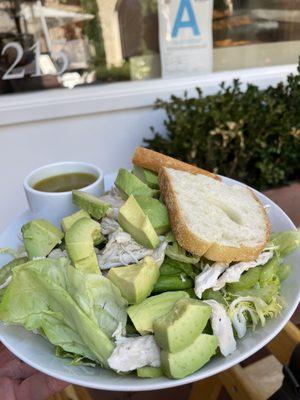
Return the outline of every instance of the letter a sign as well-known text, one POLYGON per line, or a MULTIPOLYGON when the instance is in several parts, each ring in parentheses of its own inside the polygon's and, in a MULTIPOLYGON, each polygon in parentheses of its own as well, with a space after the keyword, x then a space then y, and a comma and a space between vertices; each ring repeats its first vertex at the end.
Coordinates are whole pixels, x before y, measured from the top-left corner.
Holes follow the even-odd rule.
POLYGON ((160 50, 162 73, 162 77, 172 77, 197 75, 212 72, 212 22, 213 0, 158 0, 159 18, 159 28, 160 50))

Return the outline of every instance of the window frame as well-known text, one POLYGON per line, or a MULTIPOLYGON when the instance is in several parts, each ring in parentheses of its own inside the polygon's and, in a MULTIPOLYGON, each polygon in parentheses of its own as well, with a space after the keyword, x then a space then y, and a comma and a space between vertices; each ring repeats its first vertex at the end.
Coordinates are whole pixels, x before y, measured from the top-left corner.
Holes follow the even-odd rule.
POLYGON ((277 83, 291 73, 296 72, 297 68, 296 63, 287 65, 273 66, 212 73, 205 75, 172 79, 155 79, 144 81, 134 81, 108 84, 104 86, 78 87, 71 90, 67 89, 52 89, 21 94, 8 94, 0 96, 0 126, 47 120, 92 114, 107 113, 114 111, 121 111, 151 107, 157 98, 169 98, 171 94, 182 95, 186 91, 190 94, 194 93, 195 87, 200 87, 206 95, 215 93, 218 89, 219 84, 223 81, 228 83, 237 77, 245 84, 250 82, 258 85, 263 88, 277 83))

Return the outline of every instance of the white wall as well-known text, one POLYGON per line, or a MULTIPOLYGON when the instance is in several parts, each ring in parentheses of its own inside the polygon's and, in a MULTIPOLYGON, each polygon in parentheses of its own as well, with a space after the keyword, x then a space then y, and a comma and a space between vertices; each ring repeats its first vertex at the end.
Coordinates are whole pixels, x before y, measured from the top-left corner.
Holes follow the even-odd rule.
POLYGON ((1 190, 0 231, 17 215, 24 211, 27 207, 22 185, 23 179, 31 170, 48 163, 66 160, 85 161, 97 165, 107 173, 115 172, 120 166, 129 167, 130 163, 129 155, 133 152, 134 148, 142 143, 143 138, 150 135, 149 125, 153 125, 161 131, 162 119, 160 113, 147 108, 137 110, 131 110, 81 116, 56 120, 51 120, 0 127, 0 184, 1 190))
POLYGON ((0 186, 1 190, 0 211, 0 232, 14 218, 27 208, 22 186, 23 179, 32 169, 48 163, 65 160, 75 160, 91 162, 104 169, 105 173, 110 173, 122 166, 129 166, 131 154, 136 145, 141 144, 144 137, 151 135, 149 127, 152 125, 161 132, 164 132, 162 111, 153 111, 152 106, 153 102, 158 96, 167 98, 172 93, 182 94, 185 89, 192 91, 195 86, 201 86, 206 94, 215 92, 218 88, 218 83, 223 80, 229 81, 234 77, 240 76, 244 82, 252 82, 264 87, 284 79, 288 72, 295 71, 295 66, 285 66, 260 69, 237 71, 230 73, 222 73, 199 77, 170 80, 156 80, 145 82, 109 85, 105 87, 82 88, 71 91, 58 90, 22 95, 0 96, 0 186))

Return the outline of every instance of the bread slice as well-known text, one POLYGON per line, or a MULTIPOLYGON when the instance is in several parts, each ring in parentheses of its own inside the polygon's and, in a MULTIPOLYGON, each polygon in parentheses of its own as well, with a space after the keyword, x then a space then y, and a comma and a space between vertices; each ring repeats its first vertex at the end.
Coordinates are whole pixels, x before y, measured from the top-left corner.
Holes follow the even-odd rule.
POLYGON ((159 182, 162 195, 168 210, 173 232, 179 244, 188 251, 199 256, 204 256, 210 260, 228 263, 234 261, 250 261, 256 259, 266 244, 269 238, 269 222, 264 207, 256 197, 253 191, 245 187, 238 185, 231 186, 201 174, 194 175, 188 172, 162 167, 159 172, 159 182))
POLYGON ((212 178, 218 180, 222 180, 215 174, 197 167, 178 160, 168 156, 162 154, 152 150, 141 147, 137 147, 133 156, 132 160, 133 164, 138 166, 152 171, 158 173, 161 167, 167 167, 172 168, 177 170, 181 170, 189 172, 193 174, 201 174, 206 175, 212 178))

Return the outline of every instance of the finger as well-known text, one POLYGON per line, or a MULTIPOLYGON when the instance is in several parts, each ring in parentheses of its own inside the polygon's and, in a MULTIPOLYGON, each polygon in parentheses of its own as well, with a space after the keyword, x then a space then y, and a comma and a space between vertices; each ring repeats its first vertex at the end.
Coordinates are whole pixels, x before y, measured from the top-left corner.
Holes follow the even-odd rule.
POLYGON ((42 373, 38 372, 25 380, 17 386, 16 391, 15 390, 17 400, 44 400, 58 392, 62 391, 69 384, 46 375, 42 373))
POLYGON ((34 374, 37 372, 35 369, 24 363, 20 360, 16 358, 8 360, 3 365, 1 361, 0 372, 0 377, 7 377, 14 380, 25 379, 34 374))

